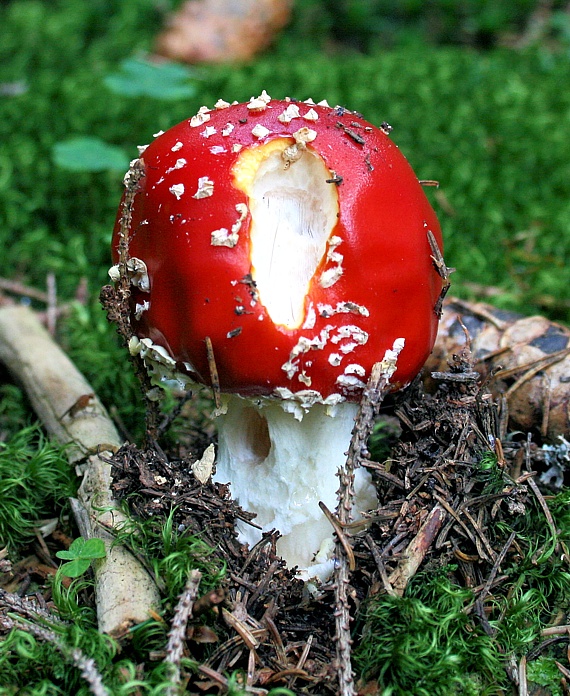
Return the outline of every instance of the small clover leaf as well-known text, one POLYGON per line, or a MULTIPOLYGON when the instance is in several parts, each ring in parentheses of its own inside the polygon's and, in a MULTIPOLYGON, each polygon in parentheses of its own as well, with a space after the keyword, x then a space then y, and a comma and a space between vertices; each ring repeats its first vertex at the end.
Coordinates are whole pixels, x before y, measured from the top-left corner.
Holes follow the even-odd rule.
POLYGON ((77 172, 126 171, 129 166, 129 158, 121 148, 111 145, 96 137, 76 137, 55 143, 52 153, 54 163, 62 168, 77 172))
POLYGON ((63 564, 62 564, 60 568, 60 572, 64 575, 68 577, 75 578, 80 576, 86 572, 90 566, 91 561, 86 559, 76 559, 63 564))
POLYGON ((187 81, 194 76, 194 72, 189 68, 176 63, 166 62, 155 63, 136 58, 128 58, 121 63, 118 71, 105 77, 103 82, 109 90, 119 95, 133 97, 145 96, 165 100, 173 100, 191 97, 195 94, 196 88, 187 81))
POLYGON ((105 557, 106 553, 104 542, 98 538, 93 538, 87 539, 80 537, 73 541, 68 550, 63 550, 56 553, 57 557, 68 562, 63 564, 60 568, 61 573, 69 577, 78 577, 87 571, 93 559, 105 557))

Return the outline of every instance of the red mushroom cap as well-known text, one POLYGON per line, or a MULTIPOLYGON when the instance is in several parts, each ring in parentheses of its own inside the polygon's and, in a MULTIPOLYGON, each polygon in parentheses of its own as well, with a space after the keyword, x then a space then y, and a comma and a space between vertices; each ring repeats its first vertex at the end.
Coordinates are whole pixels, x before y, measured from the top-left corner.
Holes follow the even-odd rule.
MULTIPOLYGON (((129 234, 129 254, 145 263, 150 288, 132 287, 134 334, 165 348, 181 370, 200 383, 211 384, 205 337, 211 338, 221 390, 248 396, 312 392, 319 399, 358 399, 372 366, 398 338, 406 339, 393 380, 395 388, 405 385, 419 372, 434 344, 438 320, 435 309, 443 284, 433 262, 428 230, 442 249, 439 223, 410 165, 388 136, 388 128, 373 127, 359 115, 339 107, 271 99, 265 94, 247 103, 230 105, 221 102, 159 135, 140 155, 145 171, 134 199, 129 234), (295 230, 266 231, 273 224, 282 225, 292 210, 295 230), (313 245, 307 269, 295 244, 313 245)), ((113 246, 116 261, 122 206, 115 227, 113 246)))

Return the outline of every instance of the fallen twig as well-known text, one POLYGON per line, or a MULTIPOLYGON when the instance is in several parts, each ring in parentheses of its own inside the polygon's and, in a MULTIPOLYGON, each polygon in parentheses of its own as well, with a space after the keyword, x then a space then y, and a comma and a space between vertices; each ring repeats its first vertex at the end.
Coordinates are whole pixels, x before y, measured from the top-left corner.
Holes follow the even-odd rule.
POLYGON ((57 313, 57 290, 56 277, 54 273, 49 273, 46 280, 47 292, 46 324, 49 334, 53 337, 56 331, 57 313))
POLYGON ((528 696, 528 689, 526 667, 527 663, 527 659, 525 655, 523 655, 520 660, 518 674, 519 672, 519 685, 518 696, 528 696))
POLYGON ((383 559, 375 543, 371 536, 367 534, 364 538, 371 552, 375 562, 383 587, 387 594, 395 595, 394 589, 390 583, 383 559))
POLYGON ((0 360, 23 386, 34 409, 50 436, 66 446, 66 454, 71 464, 79 465, 85 474, 78 493, 81 503, 88 513, 78 520, 82 536, 97 536, 105 540, 107 555, 95 565, 97 614, 99 628, 102 632, 119 635, 132 624, 147 620, 150 609, 158 606, 158 593, 150 577, 137 560, 121 545, 111 545, 113 538, 100 523, 113 527, 120 525, 125 519, 117 508, 110 491, 110 466, 104 458, 121 445, 121 440, 112 422, 87 381, 49 335, 29 308, 18 306, 0 308, 0 360), (88 402, 81 408, 82 400, 88 394, 88 402))
POLYGON ((393 588, 395 595, 403 596, 405 590, 410 580, 416 573, 426 554, 436 537, 446 516, 446 512, 441 505, 435 505, 427 516, 416 535, 409 544, 402 558, 395 569, 388 578, 389 583, 393 588))
MULTIPOLYGON (((129 251, 130 231, 135 196, 140 191, 140 184, 145 175, 144 164, 141 159, 136 159, 131 162, 130 167, 123 180, 125 192, 121 203, 118 240, 118 277, 115 286, 107 285, 101 289, 100 300, 110 322, 114 323, 117 331, 127 347, 133 336, 129 307, 129 302, 131 295, 131 286, 132 270, 135 266, 130 266, 132 260, 129 251)), ((143 359, 140 353, 133 353, 129 350, 128 354, 141 388, 145 400, 146 446, 150 448, 157 439, 160 414, 157 400, 150 398, 154 386, 143 359)))
MULTIPOLYGON (((383 360, 374 365, 361 401, 354 428, 345 466, 339 473, 340 484, 336 517, 342 529, 350 524, 354 498, 354 472, 368 456, 367 443, 380 407, 390 388, 390 380, 396 369, 397 358, 403 347, 403 341, 396 340, 392 350, 387 350, 383 360)), ((335 552, 339 562, 334 570, 336 643, 337 665, 337 672, 340 696, 351 696, 355 695, 351 658, 350 609, 349 600, 350 559, 342 540, 339 536, 335 552)))
POLYGON ((84 680, 87 682, 89 690, 93 696, 110 696, 110 693, 104 684, 100 673, 94 660, 86 656, 80 648, 76 647, 71 649, 64 644, 56 633, 48 628, 29 621, 14 619, 8 616, 2 616, 1 619, 3 627, 9 629, 19 629, 32 635, 39 640, 53 644, 62 654, 68 661, 73 663, 75 667, 79 669, 84 680))
POLYGON ((180 683, 180 662, 182 655, 183 647, 183 643, 189 618, 192 614, 194 605, 197 595, 200 581, 202 577, 200 571, 195 569, 190 572, 187 582, 176 607, 173 618, 166 648, 166 653, 165 662, 171 665, 172 674, 171 677, 171 682, 166 692, 168 696, 175 696, 178 691, 180 683))
POLYGON ((501 550, 496 559, 489 575, 479 595, 478 600, 482 603, 487 596, 495 580, 496 576, 501 564, 504 560, 508 551, 514 540, 517 533, 513 531, 501 550))

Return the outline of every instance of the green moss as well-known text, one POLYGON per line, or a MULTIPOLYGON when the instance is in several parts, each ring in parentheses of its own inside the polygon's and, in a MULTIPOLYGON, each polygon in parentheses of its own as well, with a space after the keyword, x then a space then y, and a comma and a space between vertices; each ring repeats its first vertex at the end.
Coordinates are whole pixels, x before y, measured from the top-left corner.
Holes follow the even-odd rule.
POLYGON ((274 51, 247 65, 201 69, 194 97, 168 101, 117 94, 105 87, 105 79, 117 73, 124 59, 150 47, 160 18, 151 2, 118 3, 109 1, 80 4, 71 0, 50 3, 22 0, 0 7, 5 39, 0 48, 0 82, 23 81, 28 89, 20 96, 1 97, 0 137, 4 145, 0 159, 0 242, 5 252, 0 263, 0 276, 22 275, 40 287, 47 271, 57 272, 60 297, 70 297, 81 277, 87 277, 93 294, 106 279, 110 235, 121 192, 121 174, 74 172, 59 168, 52 159, 53 146, 76 136, 96 137, 135 156, 136 145, 146 143, 156 131, 170 126, 219 98, 244 100, 266 88, 272 95, 323 98, 362 112, 371 122, 389 121, 394 127, 393 136, 421 178, 439 179, 440 191, 428 191, 444 227, 447 263, 455 267, 456 292, 471 283, 494 285, 504 289, 498 303, 520 309, 546 307, 557 317, 570 318, 570 239, 565 231, 570 214, 570 181, 565 174, 570 151, 565 125, 570 117, 570 94, 558 86, 570 82, 570 62, 564 53, 497 51, 485 54, 416 44, 370 55, 344 54, 335 57, 312 49, 299 51, 296 42, 283 40, 274 51))
POLYGON ((33 538, 39 521, 43 518, 58 513, 66 503, 66 498, 75 493, 75 473, 70 467, 60 448, 49 443, 37 427, 31 426, 20 431, 6 442, 0 443, 0 548, 6 545, 13 550, 33 538))
POLYGON ((462 693, 474 696, 496 693, 496 689, 506 683, 502 668, 502 657, 488 636, 474 626, 464 610, 472 596, 469 591, 455 586, 442 574, 430 575, 423 573, 416 579, 404 598, 381 595, 370 600, 365 611, 365 629, 354 655, 356 666, 364 681, 375 680, 384 690, 380 692, 388 696, 445 696, 462 693))
MULTIPOLYGON (((567 548, 570 531, 569 494, 566 490, 548 500, 557 534, 545 522, 542 508, 530 498, 525 515, 513 516, 513 527, 517 532, 517 542, 522 552, 503 564, 501 571, 508 576, 508 581, 497 587, 485 601, 491 635, 485 634, 470 609, 474 598, 471 592, 455 584, 453 567, 421 572, 414 577, 403 598, 379 595, 370 599, 362 612, 356 634, 355 662, 362 679, 376 681, 384 689, 383 696, 412 694, 416 696, 461 693, 477 695, 500 693, 507 683, 504 668, 505 655, 514 655, 519 658, 542 641, 541 631, 560 613, 567 615, 570 605, 570 576, 566 560, 560 551, 567 548)), ((537 667, 530 671, 532 680, 542 684, 547 675, 537 667)), ((488 534, 508 535, 512 528, 488 528, 488 534)))
POLYGON ((532 661, 527 664, 527 677, 530 683, 542 686, 548 689, 547 693, 553 696, 563 696, 561 684, 561 674, 557 667, 553 658, 547 657, 541 657, 536 660, 532 661))
MULTIPOLYGON (((522 26, 530 3, 462 3, 460 12, 448 2, 406 2, 389 13, 385 2, 341 2, 336 13, 319 0, 298 3, 294 24, 273 49, 251 64, 201 68, 180 99, 128 95, 115 88, 125 60, 149 50, 170 3, 153 0, 51 0, 15 0, 0 4, 0 85, 18 83, 0 95, 0 274, 42 288, 48 271, 56 274, 60 301, 70 301, 81 279, 87 278, 90 296, 86 307, 75 306, 59 333, 65 347, 108 406, 116 405, 126 427, 138 440, 143 422, 137 386, 123 349, 96 302, 99 289, 107 280, 111 232, 123 185, 118 171, 72 171, 57 164, 62 144, 77 138, 94 138, 135 156, 136 146, 219 98, 245 100, 265 89, 275 97, 324 98, 360 112, 371 122, 393 124, 393 136, 420 178, 440 180, 440 190, 427 190, 444 226, 447 264, 456 267, 454 292, 470 296, 473 283, 499 287, 498 305, 524 311, 545 311, 552 317, 570 320, 570 180, 568 176, 570 92, 560 87, 570 82, 567 44, 521 51, 496 50, 486 53, 418 42, 422 34, 459 44, 466 36, 473 45, 522 26), (336 44, 330 52, 322 48, 332 36, 338 40, 340 26, 347 29, 352 47, 366 48, 366 55, 336 44)), ((568 610, 569 577, 538 504, 512 522, 532 551, 513 568, 504 593, 497 589, 491 619, 498 631, 494 641, 482 633, 463 612, 471 597, 443 575, 417 577, 402 600, 381 596, 369 604, 359 626, 362 633, 355 655, 360 674, 383 684, 384 694, 448 694, 453 687, 472 694, 494 693, 504 684, 501 649, 523 654, 555 610, 568 610)), ((37 518, 59 513, 74 485, 66 459, 33 428, 25 428, 30 414, 18 388, 4 385, 0 393, 0 542, 14 549, 31 538, 37 518)), ((87 693, 87 687, 55 646, 16 631, 0 644, 0 685, 12 693, 46 694, 87 693)), ((133 631, 131 656, 119 661, 112 646, 97 635, 92 613, 80 611, 79 584, 67 592, 54 586, 54 597, 62 612, 73 619, 83 633, 62 636, 66 645, 79 641, 87 654, 95 656, 113 694, 134 693, 137 687, 136 665, 164 646, 165 626, 154 620, 133 631)), ((183 584, 191 553, 213 583, 221 577, 198 540, 144 528, 133 538, 166 580, 166 605, 171 605, 183 584)), ((567 492, 548 502, 566 544, 570 522, 567 492)), ((529 673, 537 684, 556 679, 550 662, 529 663, 529 673)), ((155 664, 147 668, 147 693, 159 693, 164 676, 155 664)), ((496 484, 492 468, 481 467, 490 488, 496 484)), ((561 15, 557 15, 559 35, 568 30, 561 15)))
POLYGON ((225 574, 225 565, 215 557, 214 550, 197 536, 176 529, 174 525, 174 508, 166 519, 157 519, 151 518, 147 520, 133 519, 123 525, 117 535, 117 541, 125 544, 137 554, 144 557, 163 588, 165 606, 172 608, 183 589, 191 569, 199 569, 203 575, 200 584, 201 591, 206 592, 219 586, 225 574))

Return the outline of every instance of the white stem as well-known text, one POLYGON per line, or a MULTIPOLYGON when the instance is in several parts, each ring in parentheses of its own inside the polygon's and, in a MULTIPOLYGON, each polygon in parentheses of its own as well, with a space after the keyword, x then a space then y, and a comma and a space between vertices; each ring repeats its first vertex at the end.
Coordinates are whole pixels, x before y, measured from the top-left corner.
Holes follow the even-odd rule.
MULTIPOLYGON (((265 532, 277 528, 282 534, 276 549, 290 567, 297 566, 312 575, 326 576, 333 567, 329 561, 333 545, 332 528, 319 507, 320 500, 332 511, 336 507, 339 482, 337 472, 345 461, 358 404, 344 402, 332 408, 319 404, 313 405, 300 421, 284 410, 278 401, 247 399, 231 396, 228 401, 228 411, 218 419, 219 450, 215 480, 230 484, 232 495, 242 508, 257 515, 255 521, 265 532)), ((360 468, 356 473, 356 497, 355 514, 376 507, 376 496, 368 473, 360 468)), ((261 532, 250 525, 239 523, 240 540, 251 546, 261 538, 261 532)))

